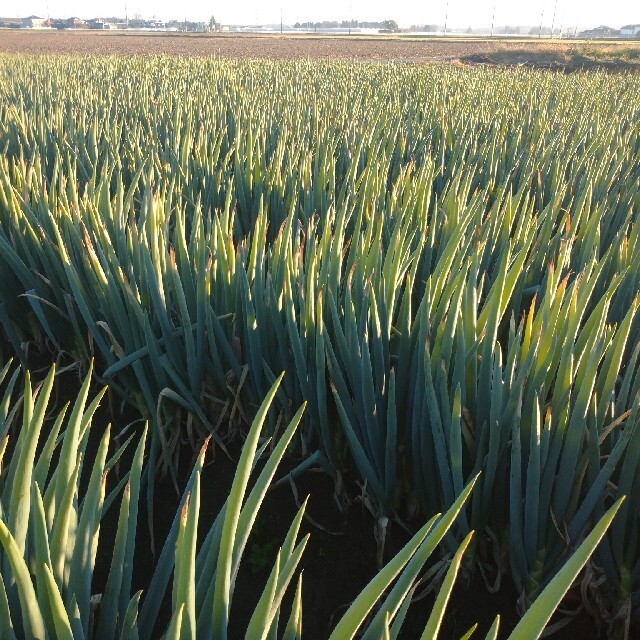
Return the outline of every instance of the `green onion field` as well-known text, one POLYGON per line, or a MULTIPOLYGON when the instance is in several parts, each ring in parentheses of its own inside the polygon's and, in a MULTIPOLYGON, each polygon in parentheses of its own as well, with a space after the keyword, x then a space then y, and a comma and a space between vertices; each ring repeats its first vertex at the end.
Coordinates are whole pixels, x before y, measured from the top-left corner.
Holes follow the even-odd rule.
MULTIPOLYGON (((638 637, 640 616, 640 75, 594 71, 572 73, 468 66, 166 57, 37 56, 2 54, 0 58, 0 407, 0 638, 185 639, 291 639, 316 637, 305 626, 305 544, 305 502, 274 549, 264 579, 253 583, 256 605, 245 619, 232 621, 234 586, 256 517, 271 482, 292 483, 318 470, 334 483, 336 503, 346 510, 365 507, 369 524, 358 535, 377 540, 378 571, 334 617, 324 638, 410 638, 402 633, 426 566, 441 565, 425 577, 437 589, 421 638, 437 637, 456 581, 478 575, 489 589, 512 583, 518 600, 507 603, 523 617, 508 638, 538 638, 555 610, 578 610, 604 638, 638 637), (216 519, 200 517, 201 475, 211 452, 235 459, 235 477, 216 519), (183 498, 166 538, 151 535, 167 477, 183 498), (132 590, 137 548, 154 537, 155 565, 142 592, 132 590), (144 419, 131 427, 92 418, 101 400, 117 408, 123 402, 144 419), (58 373, 79 371, 69 407, 57 401, 58 373), (100 539, 112 557, 104 580, 93 574, 100 539), (385 539, 407 540, 390 554, 385 539)), ((491 628, 459 629, 456 638, 507 638, 497 619, 491 628)))

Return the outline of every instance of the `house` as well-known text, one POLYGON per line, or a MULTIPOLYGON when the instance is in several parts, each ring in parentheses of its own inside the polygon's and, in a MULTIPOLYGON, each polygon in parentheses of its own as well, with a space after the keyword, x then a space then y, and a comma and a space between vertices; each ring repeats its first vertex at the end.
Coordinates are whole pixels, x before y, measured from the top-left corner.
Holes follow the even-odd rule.
POLYGON ((632 24, 621 27, 620 31, 620 35, 624 37, 636 37, 640 36, 640 24, 632 24))
POLYGON ((71 29, 85 29, 88 27, 87 22, 81 19, 76 17, 71 17, 66 22, 66 28, 71 29))
POLYGON ((102 20, 98 19, 92 19, 94 20, 89 20, 87 24, 88 28, 94 30, 101 30, 108 29, 111 27, 102 20))
POLYGON ((45 28, 49 26, 48 19, 39 17, 34 15, 28 17, 23 19, 22 23, 24 28, 45 28))
POLYGON ((580 35, 581 38, 608 38, 615 37, 620 35, 620 31, 605 25, 602 25, 594 29, 583 31, 580 35))

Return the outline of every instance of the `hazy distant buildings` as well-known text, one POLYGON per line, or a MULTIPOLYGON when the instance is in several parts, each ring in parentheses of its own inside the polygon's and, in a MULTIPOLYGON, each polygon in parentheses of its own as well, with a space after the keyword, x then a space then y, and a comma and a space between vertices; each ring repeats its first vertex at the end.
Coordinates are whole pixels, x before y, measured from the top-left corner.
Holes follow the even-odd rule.
POLYGON ((22 26, 26 28, 48 28, 50 25, 48 19, 32 15, 22 20, 22 26))
MULTIPOLYGON (((207 32, 213 31, 258 32, 282 31, 283 25, 279 24, 261 25, 237 25, 230 27, 212 23, 173 20, 166 22, 145 19, 137 13, 134 17, 126 20, 118 17, 105 17, 86 20, 76 17, 61 19, 50 19, 32 15, 25 18, 0 18, 0 28, 23 29, 88 29, 92 30, 123 29, 154 31, 207 32)), ((552 33, 550 27, 541 25, 531 26, 511 26, 450 28, 446 31, 452 35, 465 35, 486 36, 490 33, 495 36, 554 37, 576 37, 588 39, 640 38, 640 24, 627 24, 618 29, 604 25, 577 33, 577 29, 570 29, 562 33, 557 27, 552 33)), ((284 25, 284 30, 288 32, 317 32, 330 34, 361 33, 379 33, 400 32, 430 35, 441 35, 445 27, 435 24, 413 25, 408 28, 399 29, 396 21, 373 22, 352 20, 328 21, 318 22, 297 22, 292 25, 284 25)))
POLYGON ((640 24, 632 24, 621 27, 620 31, 620 35, 624 37, 640 37, 640 24))
POLYGON ((605 25, 601 25, 593 29, 583 31, 579 35, 579 37, 584 38, 610 38, 615 37, 621 35, 621 31, 605 25))

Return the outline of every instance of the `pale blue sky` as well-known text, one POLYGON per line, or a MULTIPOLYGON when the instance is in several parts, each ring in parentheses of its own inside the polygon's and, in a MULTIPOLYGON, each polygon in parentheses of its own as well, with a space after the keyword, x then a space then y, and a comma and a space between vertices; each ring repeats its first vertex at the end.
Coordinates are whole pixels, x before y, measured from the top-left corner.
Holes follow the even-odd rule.
MULTIPOLYGON (((447 6, 447 0, 424 2, 413 0, 396 0, 392 2, 377 0, 324 0, 320 3, 300 2, 293 0, 242 0, 235 2, 222 2, 215 0, 115 0, 0 0, 0 16, 23 16, 34 14, 44 17, 64 17, 77 16, 84 18, 115 15, 124 16, 125 7, 130 18, 139 13, 143 18, 206 20, 213 14, 219 22, 230 24, 259 24, 279 22, 281 7, 285 23, 310 20, 343 19, 375 20, 394 19, 402 26, 430 23, 444 23, 447 6)), ((636 0, 581 0, 535 0, 528 2, 511 0, 448 0, 448 19, 450 27, 489 26, 495 3, 495 22, 496 26, 513 25, 539 25, 544 10, 543 23, 550 27, 555 8, 555 27, 593 27, 604 24, 618 28, 624 24, 640 23, 640 2, 636 0)))

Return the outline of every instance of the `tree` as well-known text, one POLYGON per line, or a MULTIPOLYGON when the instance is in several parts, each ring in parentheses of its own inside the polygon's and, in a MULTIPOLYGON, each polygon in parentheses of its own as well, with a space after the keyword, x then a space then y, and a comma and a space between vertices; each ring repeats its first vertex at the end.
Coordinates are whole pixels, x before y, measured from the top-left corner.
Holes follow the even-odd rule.
POLYGON ((393 32, 397 32, 399 30, 399 26, 395 20, 385 20, 382 24, 382 29, 385 31, 393 32))
POLYGON ((209 31, 218 31, 219 26, 215 19, 216 18, 212 15, 209 21, 208 26, 209 31))

